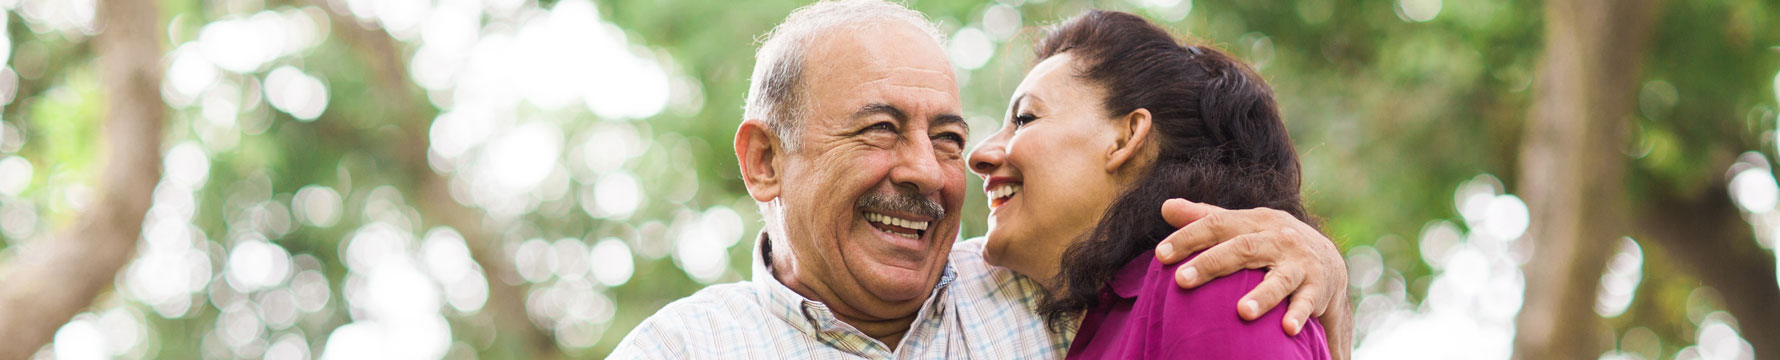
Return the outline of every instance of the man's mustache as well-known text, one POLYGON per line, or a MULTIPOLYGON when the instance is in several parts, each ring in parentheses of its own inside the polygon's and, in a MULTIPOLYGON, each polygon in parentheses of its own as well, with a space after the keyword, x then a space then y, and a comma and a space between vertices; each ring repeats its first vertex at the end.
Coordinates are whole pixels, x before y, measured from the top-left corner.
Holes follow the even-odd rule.
POLYGON ((944 217, 946 209, 937 201, 910 190, 899 189, 893 193, 879 193, 875 192, 866 194, 858 199, 856 207, 866 210, 875 210, 894 213, 905 213, 922 216, 926 216, 936 220, 944 217))

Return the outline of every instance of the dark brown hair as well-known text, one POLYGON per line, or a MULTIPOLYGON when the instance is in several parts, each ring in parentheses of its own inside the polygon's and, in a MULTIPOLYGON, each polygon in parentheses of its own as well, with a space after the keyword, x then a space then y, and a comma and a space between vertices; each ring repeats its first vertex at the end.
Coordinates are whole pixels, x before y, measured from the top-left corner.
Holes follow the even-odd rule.
POLYGON ((1052 281, 1058 293, 1048 293, 1040 301, 1038 310, 1053 328, 1059 328, 1080 311, 1098 305, 1100 293, 1121 267, 1155 246, 1175 229, 1162 218, 1159 210, 1166 199, 1182 198, 1230 209, 1269 208, 1284 211, 1301 220, 1312 223, 1301 202, 1299 162, 1269 86, 1248 66, 1224 52, 1205 46, 1183 46, 1167 32, 1139 16, 1121 12, 1094 10, 1067 20, 1050 31, 1036 46, 1036 63, 1066 52, 1075 55, 1077 76, 1105 91, 1104 109, 1109 118, 1121 118, 1140 108, 1152 113, 1151 139, 1160 149, 1149 170, 1113 202, 1095 227, 1065 250, 1058 275, 1052 281))

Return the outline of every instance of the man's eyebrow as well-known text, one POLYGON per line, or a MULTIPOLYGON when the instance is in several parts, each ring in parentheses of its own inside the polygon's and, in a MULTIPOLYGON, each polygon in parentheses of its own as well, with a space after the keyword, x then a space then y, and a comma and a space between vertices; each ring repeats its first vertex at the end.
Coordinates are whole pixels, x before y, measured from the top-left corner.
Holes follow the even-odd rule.
POLYGON ((970 129, 969 124, 960 115, 954 114, 942 114, 934 117, 929 126, 931 128, 937 128, 942 126, 955 124, 964 129, 964 135, 968 136, 970 129))
POLYGON ((904 122, 908 120, 906 113, 893 105, 882 103, 872 103, 861 107, 851 116, 856 119, 878 114, 887 115, 895 119, 900 122, 904 122))
MULTIPOLYGON (((851 117, 857 119, 880 114, 889 116, 895 119, 899 122, 906 122, 910 119, 905 112, 893 105, 884 103, 872 103, 860 107, 851 117)), ((969 133, 969 126, 962 116, 948 113, 934 116, 929 125, 929 128, 935 128, 946 125, 956 124, 963 128, 966 135, 969 133)))

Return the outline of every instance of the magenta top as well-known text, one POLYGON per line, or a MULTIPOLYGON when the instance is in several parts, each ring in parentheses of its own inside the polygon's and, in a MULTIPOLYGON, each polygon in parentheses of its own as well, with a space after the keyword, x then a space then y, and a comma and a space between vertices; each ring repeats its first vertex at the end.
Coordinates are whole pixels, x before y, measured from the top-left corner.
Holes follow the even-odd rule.
POLYGON ((1179 289, 1173 275, 1182 262, 1167 266, 1154 259, 1154 250, 1143 253, 1119 270, 1107 290, 1103 290, 1099 305, 1087 310, 1077 334, 1069 348, 1067 359, 1150 359, 1173 358, 1230 359, 1330 359, 1323 327, 1312 317, 1297 336, 1287 336, 1281 325, 1287 306, 1282 303, 1255 321, 1243 321, 1236 310, 1239 299, 1261 282, 1266 272, 1262 270, 1244 270, 1212 280, 1193 289, 1179 289))

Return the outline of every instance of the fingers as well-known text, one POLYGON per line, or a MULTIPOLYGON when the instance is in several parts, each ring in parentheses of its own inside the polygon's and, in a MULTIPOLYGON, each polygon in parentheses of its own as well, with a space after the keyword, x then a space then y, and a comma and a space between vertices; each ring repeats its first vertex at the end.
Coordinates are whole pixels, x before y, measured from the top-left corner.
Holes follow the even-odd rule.
POLYGON ((1157 260, 1164 264, 1176 263, 1193 253, 1215 245, 1234 236, 1257 231, 1246 216, 1253 215, 1246 210, 1238 211, 1231 211, 1218 209, 1180 228, 1159 243, 1156 252, 1157 260))
POLYGON ((1302 271, 1291 268, 1275 268, 1266 273, 1265 279, 1239 301, 1239 314, 1246 320, 1253 320, 1260 317, 1272 309, 1288 296, 1298 289, 1305 277, 1302 271), (1249 308, 1248 304, 1254 304, 1253 308, 1249 308))
POLYGON ((1247 268, 1259 268, 1270 263, 1272 258, 1278 254, 1277 245, 1276 233, 1270 231, 1237 236, 1228 241, 1209 248, 1177 269, 1176 282, 1183 288, 1193 288, 1210 279, 1220 277, 1247 268))
POLYGON ((1215 212, 1223 209, 1213 205, 1189 201, 1184 199, 1175 198, 1166 200, 1162 206, 1162 215, 1169 224, 1177 228, 1181 227, 1205 217, 1215 212))
POLYGON ((1282 321, 1286 334, 1295 336, 1302 332, 1302 330, 1316 307, 1313 300, 1319 297, 1310 293, 1308 287, 1305 291, 1293 296, 1290 304, 1282 321))

